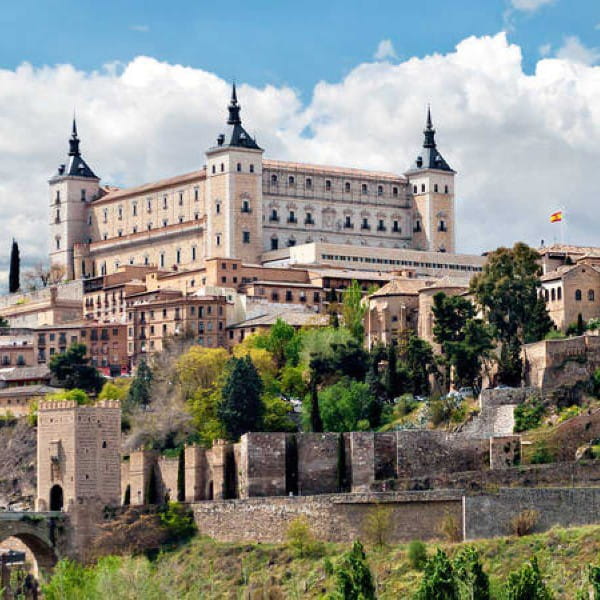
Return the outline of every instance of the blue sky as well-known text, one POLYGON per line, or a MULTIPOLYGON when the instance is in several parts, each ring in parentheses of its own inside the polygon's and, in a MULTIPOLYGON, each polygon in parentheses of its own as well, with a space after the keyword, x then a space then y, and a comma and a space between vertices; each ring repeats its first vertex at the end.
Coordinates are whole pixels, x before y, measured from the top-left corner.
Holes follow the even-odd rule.
POLYGON ((562 46, 566 36, 577 36, 585 47, 600 46, 600 3, 596 0, 437 0, 425 2, 410 0, 306 0, 302 2, 177 0, 166 2, 133 0, 107 1, 26 0, 3 5, 1 13, 0 65, 11 69, 26 60, 36 66, 69 63, 88 72, 111 62, 126 63, 138 55, 147 55, 170 63, 191 66, 214 72, 226 79, 236 78, 260 87, 269 84, 290 86, 299 91, 304 102, 309 99, 315 84, 320 80, 339 81, 358 64, 371 59, 381 39, 390 39, 399 60, 452 50, 458 42, 471 35, 480 36, 508 29, 509 40, 522 47, 525 72, 530 72, 540 57, 540 47, 550 52, 562 46), (526 8, 519 11, 514 5, 526 8))

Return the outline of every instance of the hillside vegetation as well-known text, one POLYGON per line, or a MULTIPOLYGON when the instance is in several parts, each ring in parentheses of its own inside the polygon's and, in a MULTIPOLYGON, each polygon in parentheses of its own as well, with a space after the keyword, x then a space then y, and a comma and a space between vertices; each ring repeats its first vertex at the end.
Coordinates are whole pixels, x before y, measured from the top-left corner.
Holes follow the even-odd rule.
MULTIPOLYGON (((313 548, 301 553, 294 546, 249 543, 239 544, 218 543, 204 536, 196 536, 188 543, 173 551, 163 553, 151 560, 145 557, 105 557, 95 567, 84 568, 72 563, 60 563, 52 580, 43 587, 48 600, 73 600, 109 598, 144 600, 175 598, 182 600, 215 599, 293 599, 328 598, 335 588, 334 568, 349 546, 329 544, 313 548)), ((555 529, 545 534, 484 540, 469 545, 477 549, 491 581, 492 599, 503 599, 502 590, 509 573, 518 570, 522 564, 536 556, 544 579, 557 599, 575 599, 591 562, 596 565, 600 556, 600 525, 568 529, 555 529)), ((379 548, 367 545, 367 556, 377 588, 377 599, 412 598, 422 578, 422 572, 411 567, 408 557, 408 544, 379 548)), ((466 544, 431 543, 426 546, 430 557, 440 546, 453 558, 466 544)))

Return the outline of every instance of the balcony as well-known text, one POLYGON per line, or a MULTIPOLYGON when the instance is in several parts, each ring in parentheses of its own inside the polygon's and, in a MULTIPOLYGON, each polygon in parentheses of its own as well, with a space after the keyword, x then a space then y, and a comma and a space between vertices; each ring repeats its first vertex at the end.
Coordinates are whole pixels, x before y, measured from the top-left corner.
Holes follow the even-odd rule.
POLYGON ((344 225, 344 229, 354 229, 354 224, 350 222, 345 222, 344 225))
POLYGON ((271 215, 269 218, 269 222, 276 223, 278 223, 280 220, 281 219, 277 216, 271 215))
POLYGON ((297 224, 298 222, 297 218, 295 217, 290 217, 287 219, 287 223, 290 224, 297 224))
POLYGON ((361 230, 370 230, 371 228, 371 227, 368 223, 364 223, 362 224, 361 225, 361 230))
POLYGON ((306 218, 304 222, 305 225, 314 225, 315 223, 315 221, 311 218, 306 218))
POLYGON ((382 225, 380 225, 377 227, 377 231, 380 232, 384 232, 386 231, 386 227, 382 225))

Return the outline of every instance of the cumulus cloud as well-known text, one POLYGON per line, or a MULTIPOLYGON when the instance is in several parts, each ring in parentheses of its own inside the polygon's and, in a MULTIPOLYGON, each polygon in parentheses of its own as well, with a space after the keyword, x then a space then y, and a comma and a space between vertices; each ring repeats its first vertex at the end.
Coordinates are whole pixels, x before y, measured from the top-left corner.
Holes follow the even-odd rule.
POLYGON ((592 65, 596 63, 600 60, 600 49, 593 47, 586 47, 577 36, 569 36, 565 37, 563 46, 556 51, 556 56, 574 62, 578 62, 587 65, 592 65))
MULTIPOLYGON (((595 207, 598 185, 594 170, 600 159, 600 69, 566 57, 540 59, 533 74, 524 74, 520 48, 501 35, 465 39, 451 52, 406 60, 397 64, 378 62, 357 65, 341 82, 317 84, 309 104, 303 105, 297 93, 289 87, 239 85, 238 90, 245 125, 266 151, 266 157, 404 172, 419 154, 427 102, 431 102, 439 149, 457 172, 458 250, 476 253, 518 240, 536 244, 560 235, 547 216, 562 205, 567 215, 567 242, 598 245, 599 214, 595 207)), ((76 105, 83 155, 105 184, 134 185, 201 168, 205 152, 224 128, 230 84, 208 71, 164 63, 149 57, 139 57, 128 63, 88 74, 67 65, 35 69, 25 64, 13 71, 0 69, 0 235, 5 247, 0 253, 0 282, 5 272, 12 236, 18 239, 25 264, 45 258, 48 229, 47 179, 66 158, 72 108, 76 105)))
POLYGON ((380 41, 378 45, 377 49, 374 55, 374 59, 380 61, 396 59, 398 58, 395 49, 391 40, 387 39, 380 41))
POLYGON ((534 12, 546 5, 550 4, 554 2, 554 0, 510 0, 511 6, 516 10, 527 12, 534 12))

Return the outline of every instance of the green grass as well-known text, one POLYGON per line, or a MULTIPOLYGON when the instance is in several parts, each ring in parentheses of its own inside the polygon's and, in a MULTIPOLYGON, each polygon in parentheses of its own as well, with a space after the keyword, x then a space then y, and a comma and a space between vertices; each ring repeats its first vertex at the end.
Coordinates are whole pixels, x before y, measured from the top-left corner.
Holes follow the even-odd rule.
MULTIPOLYGON (((325 544, 324 556, 298 559, 285 545, 249 543, 218 543, 206 537, 198 536, 179 549, 161 554, 152 562, 144 557, 109 559, 107 566, 86 570, 86 578, 96 582, 70 595, 61 596, 61 600, 102 598, 107 596, 128 598, 127 590, 136 590, 135 600, 174 598, 183 600, 210 599, 266 598, 273 599, 321 599, 334 589, 334 577, 327 575, 326 561, 335 562, 350 545, 325 544)), ((545 577, 557 599, 574 599, 588 563, 600 564, 600 525, 567 529, 554 529, 544 534, 483 540, 472 544, 478 548, 494 590, 493 598, 502 598, 499 592, 508 574, 536 554, 545 577)), ((380 549, 367 547, 368 558, 378 587, 378 599, 411 598, 421 579, 421 572, 411 569, 407 557, 408 543, 380 549)), ((426 548, 431 555, 437 547, 443 547, 452 557, 463 544, 429 543, 426 548)))

